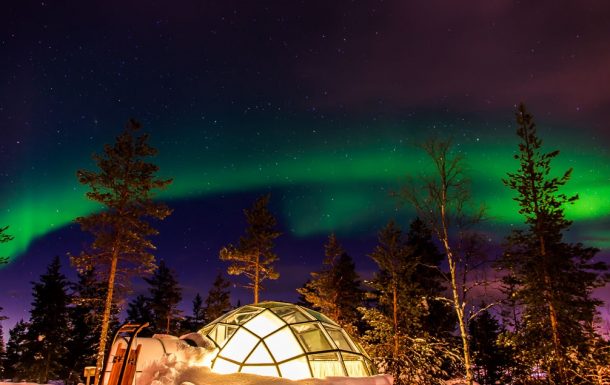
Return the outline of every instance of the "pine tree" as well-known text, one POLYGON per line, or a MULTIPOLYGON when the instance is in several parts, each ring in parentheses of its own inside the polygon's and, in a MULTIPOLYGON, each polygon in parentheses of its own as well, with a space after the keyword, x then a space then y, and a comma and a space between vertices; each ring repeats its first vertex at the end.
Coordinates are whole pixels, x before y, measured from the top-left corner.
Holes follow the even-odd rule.
MULTIPOLYGON (((143 324, 147 322, 151 325, 153 325, 154 316, 152 311, 152 307, 149 298, 141 294, 137 295, 135 299, 128 303, 127 312, 127 321, 131 323, 143 324)), ((149 327, 149 329, 153 329, 154 327, 149 327)), ((146 332, 147 330, 143 331, 146 332)))
POLYGON ((95 239, 91 247, 91 252, 83 252, 79 257, 73 257, 73 263, 80 269, 86 269, 93 265, 104 276, 107 283, 106 297, 96 363, 99 372, 102 366, 113 306, 116 302, 115 295, 116 282, 127 283, 130 276, 152 272, 155 267, 155 260, 150 251, 155 249, 149 237, 158 234, 157 230, 150 225, 149 220, 162 220, 170 214, 171 210, 163 204, 152 201, 154 191, 168 186, 172 180, 156 178, 158 167, 145 161, 148 157, 156 155, 157 151, 149 145, 147 135, 133 137, 141 125, 134 120, 130 120, 125 130, 118 136, 114 145, 104 146, 104 154, 92 156, 100 171, 78 170, 77 175, 79 182, 90 187, 87 197, 103 206, 105 210, 77 218, 83 230, 93 233, 95 239))
POLYGON ((205 322, 211 322, 213 321, 227 312, 231 309, 230 296, 230 282, 225 279, 221 273, 218 273, 209 291, 205 301, 205 306, 203 311, 205 316, 205 322))
POLYGON ((587 341, 594 338, 593 321, 599 301, 591 296, 593 289, 604 285, 608 281, 607 264, 593 261, 597 249, 567 242, 562 237, 571 225, 564 212, 565 207, 577 201, 578 195, 568 196, 558 191, 570 180, 572 169, 568 169, 559 177, 551 176, 551 162, 560 152, 556 150, 546 153, 542 151, 542 140, 538 137, 533 119, 522 103, 517 110, 517 134, 520 139, 519 151, 514 158, 519 161, 519 169, 514 173, 509 173, 504 183, 518 194, 515 199, 519 205, 519 213, 525 217, 526 229, 515 230, 508 238, 505 251, 498 265, 510 273, 511 278, 516 280, 516 295, 523 305, 519 329, 515 331, 511 342, 521 354, 520 358, 530 367, 537 365, 545 371, 554 384, 571 384, 575 381, 571 373, 579 368, 568 368, 568 352, 572 346, 579 352, 587 341))
POLYGON ((203 305, 203 299, 199 293, 197 293, 192 302, 192 314, 185 317, 184 321, 181 325, 182 332, 184 333, 197 331, 205 325, 206 321, 205 313, 205 309, 203 305))
MULTIPOLYGON (((72 285, 71 296, 72 302, 69 310, 72 326, 71 335, 67 343, 68 351, 65 357, 65 365, 70 371, 70 377, 80 380, 84 366, 89 366, 95 363, 104 308, 104 299, 107 288, 105 284, 97 278, 96 270, 92 267, 78 272, 78 281, 72 285)), ((114 306, 111 313, 111 330, 118 325, 118 307, 114 306)))
POLYGON ((252 208, 244 210, 247 223, 246 234, 240 238, 237 247, 230 244, 220 250, 220 260, 229 261, 228 274, 233 275, 245 275, 249 282, 244 286, 252 290, 255 304, 259 302, 259 292, 265 289, 262 284, 267 279, 274 280, 279 278, 279 273, 275 271, 274 263, 279 259, 273 251, 274 241, 281 234, 275 228, 277 224, 275 218, 268 210, 270 195, 265 195, 256 200, 252 208))
POLYGON ((5 375, 6 348, 4 341, 4 335, 2 321, 6 320, 9 318, 1 314, 4 308, 0 307, 0 379, 2 379, 6 378, 5 375))
POLYGON ((174 272, 169 269, 163 259, 159 264, 158 268, 153 274, 151 278, 143 279, 150 285, 148 298, 153 317, 153 321, 150 328, 160 333, 170 334, 170 330, 177 330, 179 322, 181 318, 182 311, 178 309, 178 305, 182 299, 182 289, 179 285, 174 272))
POLYGON ((9 339, 6 348, 6 358, 4 362, 5 374, 5 378, 13 379, 13 381, 18 381, 28 379, 25 374, 25 370, 28 364, 24 358, 30 355, 28 351, 29 345, 28 330, 29 324, 22 319, 16 323, 14 327, 9 332, 9 339))
POLYGON ((297 290, 304 300, 317 310, 328 316, 353 334, 359 317, 358 307, 362 306, 364 299, 364 292, 361 287, 359 276, 356 272, 354 263, 351 257, 347 254, 338 241, 335 234, 330 234, 327 242, 324 246, 325 252, 325 257, 323 261, 324 269, 320 271, 311 273, 311 278, 305 286, 297 290))
MULTIPOLYGON (((471 344, 473 355, 473 361, 475 368, 475 377, 478 383, 482 385, 492 385, 509 382, 510 378, 506 377, 509 367, 509 354, 505 347, 498 344, 499 338, 504 331, 498 322, 488 310, 484 310, 469 322, 469 328, 471 339, 471 344)), ((482 304, 480 309, 485 309, 486 305, 482 304)))
MULTIPOLYGON (((14 239, 14 237, 10 235, 5 233, 5 232, 9 227, 10 226, 0 227, 0 244, 8 242, 14 239)), ((8 257, 4 257, 0 256, 0 265, 8 263, 8 257)))
POLYGON ((67 374, 63 365, 64 356, 67 352, 66 343, 70 334, 70 325, 68 311, 70 300, 68 293, 68 283, 65 277, 60 271, 61 267, 59 258, 55 257, 45 272, 40 278, 40 282, 34 283, 33 290, 34 299, 30 312, 31 316, 28 331, 29 346, 27 350, 29 355, 24 360, 28 365, 27 369, 28 377, 44 385, 50 379, 67 379, 67 374))
POLYGON ((446 280, 441 270, 441 264, 444 258, 432 238, 432 232, 420 218, 416 218, 410 223, 406 238, 406 245, 409 251, 408 258, 412 261, 417 261, 413 274, 409 277, 403 277, 412 281, 417 286, 418 294, 423 299, 426 310, 420 321, 423 331, 436 338, 445 339, 454 333, 456 319, 444 295, 446 288, 444 284, 446 280))
POLYGON ((422 266, 422 260, 434 260, 434 250, 430 248, 431 255, 416 254, 415 251, 422 252, 427 249, 424 244, 416 246, 416 237, 421 229, 413 229, 414 238, 411 243, 394 222, 390 221, 379 233, 378 244, 370 255, 380 268, 369 283, 373 290, 372 294, 376 307, 361 310, 368 327, 363 339, 373 357, 382 370, 392 374, 396 384, 427 383, 442 383, 442 379, 446 374, 443 367, 444 361, 453 354, 445 342, 433 336, 425 330, 424 321, 429 315, 428 299, 430 293, 440 289, 426 281, 433 278, 433 273, 425 271, 432 266, 422 266), (423 276, 417 276, 423 272, 423 276))

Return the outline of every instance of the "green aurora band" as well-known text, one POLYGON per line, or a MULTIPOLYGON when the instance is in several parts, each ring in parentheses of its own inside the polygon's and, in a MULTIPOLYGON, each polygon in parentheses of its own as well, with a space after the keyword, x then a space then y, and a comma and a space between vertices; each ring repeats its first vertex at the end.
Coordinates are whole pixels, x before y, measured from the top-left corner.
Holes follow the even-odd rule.
MULTIPOLYGON (((416 176, 430 171, 430 163, 414 144, 426 137, 423 133, 435 131, 425 124, 415 125, 408 130, 395 124, 377 124, 374 139, 369 128, 353 128, 342 130, 296 130, 290 135, 282 135, 282 130, 271 128, 262 132, 226 128, 213 139, 205 130, 187 130, 170 133, 151 133, 152 144, 160 149, 160 154, 154 161, 160 165, 162 175, 174 178, 174 183, 158 197, 165 200, 204 198, 222 194, 269 189, 280 190, 283 196, 280 220, 295 235, 301 237, 330 232, 359 233, 382 224, 395 214, 397 201, 388 194, 398 189, 408 176, 416 176)), ((1 246, 0 253, 14 259, 23 253, 34 240, 71 223, 76 217, 88 214, 100 208, 85 198, 86 187, 78 185, 74 172, 79 168, 94 168, 89 154, 101 151, 102 143, 112 142, 112 136, 81 150, 69 161, 47 162, 45 172, 27 169, 19 173, 19 178, 2 197, 7 209, 0 215, 0 226, 10 225, 9 234, 15 236, 14 240, 1 246)), ((480 128, 454 140, 454 149, 464 154, 473 188, 473 202, 485 204, 492 222, 501 225, 521 225, 523 221, 518 214, 512 192, 503 185, 502 178, 518 167, 513 155, 518 145, 513 126, 504 125, 502 132, 480 128)), ((546 149, 560 148, 561 153, 552 166, 559 173, 570 167, 574 168, 573 176, 563 192, 567 194, 579 194, 580 200, 568 209, 568 218, 585 223, 603 220, 610 212, 610 171, 608 155, 592 141, 579 143, 566 136, 541 132, 546 149)), ((610 246, 601 232, 592 231, 589 235, 597 247, 610 246)))

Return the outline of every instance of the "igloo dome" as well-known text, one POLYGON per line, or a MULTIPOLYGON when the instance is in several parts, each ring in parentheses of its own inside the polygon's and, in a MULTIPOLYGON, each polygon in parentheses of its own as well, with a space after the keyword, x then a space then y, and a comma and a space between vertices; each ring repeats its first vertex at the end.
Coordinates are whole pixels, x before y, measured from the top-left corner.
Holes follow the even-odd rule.
POLYGON ((233 373, 240 372, 294 379, 311 378, 323 378, 329 376, 339 376, 362 377, 375 374, 374 368, 368 355, 339 325, 321 313, 293 304, 278 302, 264 302, 253 305, 243 306, 224 315, 202 328, 199 333, 213 342, 217 349, 217 353, 212 360, 211 370, 218 373, 233 373))

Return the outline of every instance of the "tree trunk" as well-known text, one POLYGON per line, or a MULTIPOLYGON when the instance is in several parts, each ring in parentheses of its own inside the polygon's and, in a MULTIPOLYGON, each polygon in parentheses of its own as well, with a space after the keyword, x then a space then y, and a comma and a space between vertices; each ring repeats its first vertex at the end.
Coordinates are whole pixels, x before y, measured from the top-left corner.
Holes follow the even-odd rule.
POLYGON ((545 284, 544 297, 547 305, 551 327, 555 358, 557 365, 557 373, 562 384, 567 384, 563 359, 563 353, 561 350, 561 344, 559 335, 557 313, 552 298, 552 284, 550 275, 547 268, 546 251, 544 239, 541 235, 539 238, 541 255, 543 259, 544 283, 545 284))
POLYGON ((453 305, 457 316, 463 348, 463 355, 466 374, 466 380, 468 385, 473 385, 474 377, 471 366, 471 359, 468 332, 464 315, 464 302, 460 297, 458 289, 457 276, 457 268, 452 249, 449 243, 447 216, 446 210, 447 194, 446 180, 444 173, 441 175, 443 186, 441 200, 441 218, 442 240, 450 270, 451 285, 453 300, 453 305))
POLYGON ((259 301, 260 278, 260 255, 261 254, 257 253, 256 260, 255 268, 254 291, 254 304, 257 304, 259 301))
POLYGON ((102 322, 102 326, 97 356, 96 367, 96 371, 94 385, 100 385, 99 382, 103 365, 109 326, 111 310, 113 301, 114 283, 116 274, 118 259, 118 252, 116 248, 113 251, 108 281, 107 293, 102 322))
POLYGON ((396 360, 398 356, 399 349, 398 322, 398 309, 397 288, 395 283, 393 286, 393 312, 394 334, 394 359, 396 360))

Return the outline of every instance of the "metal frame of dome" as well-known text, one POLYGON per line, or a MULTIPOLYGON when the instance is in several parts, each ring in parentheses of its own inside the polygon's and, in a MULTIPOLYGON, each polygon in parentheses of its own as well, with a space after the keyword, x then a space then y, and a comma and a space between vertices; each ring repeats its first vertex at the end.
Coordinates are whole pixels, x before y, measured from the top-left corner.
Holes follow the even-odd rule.
POLYGON ((199 333, 211 340, 218 350, 217 355, 213 358, 211 367, 214 372, 223 373, 251 373, 292 379, 311 378, 323 378, 327 376, 339 376, 362 377, 376 374, 370 358, 358 343, 354 341, 339 325, 321 313, 297 305, 280 302, 264 302, 254 305, 247 305, 234 310, 220 317, 201 329, 199 333))

